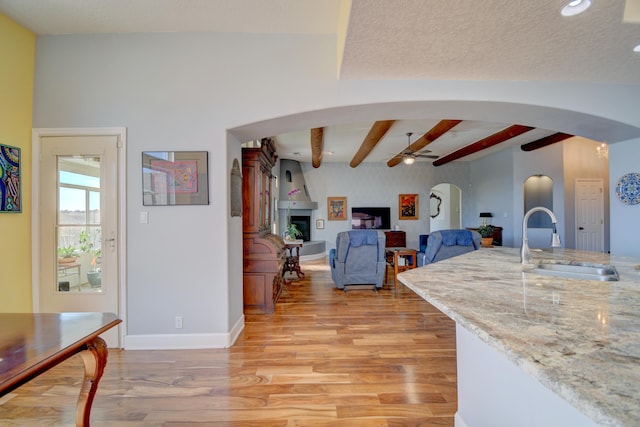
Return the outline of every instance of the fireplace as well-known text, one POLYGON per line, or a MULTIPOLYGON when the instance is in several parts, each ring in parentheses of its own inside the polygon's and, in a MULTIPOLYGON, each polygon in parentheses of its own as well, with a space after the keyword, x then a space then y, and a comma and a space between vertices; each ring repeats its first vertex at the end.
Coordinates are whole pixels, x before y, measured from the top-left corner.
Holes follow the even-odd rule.
POLYGON ((293 214, 290 218, 290 223, 295 224, 302 234, 299 238, 305 241, 310 241, 310 229, 311 231, 310 225, 311 219, 310 221, 310 216, 293 216, 293 214))

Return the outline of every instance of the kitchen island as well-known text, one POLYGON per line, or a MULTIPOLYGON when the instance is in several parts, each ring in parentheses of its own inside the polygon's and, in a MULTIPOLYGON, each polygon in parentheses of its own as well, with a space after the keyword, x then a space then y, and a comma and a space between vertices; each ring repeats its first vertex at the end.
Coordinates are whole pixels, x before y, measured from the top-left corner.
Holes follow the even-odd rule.
POLYGON ((640 270, 639 259, 615 258, 605 254, 559 249, 533 253, 533 263, 543 260, 558 261, 562 260, 615 265, 621 280, 610 282, 556 277, 526 272, 519 260, 519 250, 515 248, 482 248, 476 251, 398 274, 399 280, 456 322, 458 373, 458 409, 455 426, 533 426, 568 425, 637 426, 640 419, 640 270))

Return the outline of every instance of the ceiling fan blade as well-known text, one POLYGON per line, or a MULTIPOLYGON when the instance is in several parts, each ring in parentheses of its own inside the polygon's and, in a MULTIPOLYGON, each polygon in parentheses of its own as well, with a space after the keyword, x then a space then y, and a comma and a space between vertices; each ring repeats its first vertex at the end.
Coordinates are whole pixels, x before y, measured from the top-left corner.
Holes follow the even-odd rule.
POLYGON ((440 157, 441 156, 436 155, 420 154, 416 154, 412 157, 421 158, 436 159, 440 157))
MULTIPOLYGON (((415 152, 420 150, 440 137, 461 122, 463 120, 440 120, 435 126, 409 146, 408 149, 415 152)), ((403 149, 403 151, 397 154, 387 162, 388 167, 393 167, 402 162, 403 156, 405 154, 403 149)))

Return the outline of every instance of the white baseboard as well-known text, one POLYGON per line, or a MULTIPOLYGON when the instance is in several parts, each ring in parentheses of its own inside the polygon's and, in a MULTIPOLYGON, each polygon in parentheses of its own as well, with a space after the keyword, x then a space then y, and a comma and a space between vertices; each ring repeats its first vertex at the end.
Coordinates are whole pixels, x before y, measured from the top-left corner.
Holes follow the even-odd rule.
POLYGON ((234 343, 244 328, 244 315, 242 315, 233 327, 229 333, 188 334, 165 334, 143 335, 126 335, 124 338, 124 350, 163 350, 196 349, 229 348, 234 343))
POLYGON ((457 411, 456 414, 454 416, 454 426, 457 427, 467 427, 467 425, 457 411))
POLYGON ((311 261, 321 259, 328 257, 328 251, 324 252, 322 252, 317 254, 307 255, 301 255, 300 257, 300 261, 302 262, 307 261, 311 261))

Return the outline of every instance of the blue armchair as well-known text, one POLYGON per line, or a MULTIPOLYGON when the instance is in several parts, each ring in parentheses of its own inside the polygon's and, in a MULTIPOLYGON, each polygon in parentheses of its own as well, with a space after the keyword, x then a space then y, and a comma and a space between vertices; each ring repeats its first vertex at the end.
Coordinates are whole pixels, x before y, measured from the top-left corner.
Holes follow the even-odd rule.
POLYGON ((329 256, 332 278, 337 288, 344 289, 345 285, 366 284, 373 284, 377 288, 382 288, 386 271, 385 250, 385 234, 378 230, 352 230, 338 233, 336 240, 336 248, 330 250, 329 256))
POLYGON ((419 238, 420 249, 417 255, 417 263, 418 267, 422 266, 476 250, 480 247, 481 241, 481 235, 475 231, 458 229, 452 230, 441 230, 432 232, 430 235, 420 235, 419 238))

